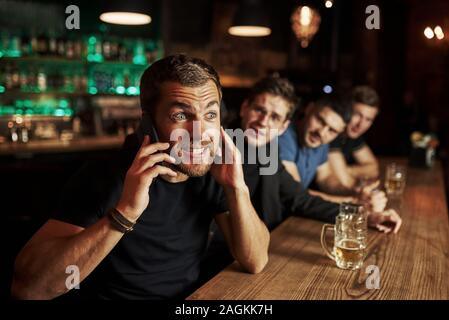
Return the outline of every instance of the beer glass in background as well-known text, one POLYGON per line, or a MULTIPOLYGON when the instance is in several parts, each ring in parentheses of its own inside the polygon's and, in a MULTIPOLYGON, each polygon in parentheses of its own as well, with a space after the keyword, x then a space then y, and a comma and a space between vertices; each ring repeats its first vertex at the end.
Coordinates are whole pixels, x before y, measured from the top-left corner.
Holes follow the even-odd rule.
POLYGON ((352 204, 344 203, 340 205, 340 212, 336 219, 335 225, 327 224, 323 225, 321 235, 321 244, 327 256, 334 260, 339 268, 352 270, 359 269, 363 264, 366 255, 367 239, 367 217, 366 212, 363 206, 352 204), (329 229, 334 230, 334 245, 332 251, 326 243, 326 234, 329 229))
POLYGON ((385 188, 387 195, 392 196, 398 196, 402 195, 405 187, 406 179, 406 168, 403 166, 395 163, 391 163, 386 167, 385 178, 385 188))

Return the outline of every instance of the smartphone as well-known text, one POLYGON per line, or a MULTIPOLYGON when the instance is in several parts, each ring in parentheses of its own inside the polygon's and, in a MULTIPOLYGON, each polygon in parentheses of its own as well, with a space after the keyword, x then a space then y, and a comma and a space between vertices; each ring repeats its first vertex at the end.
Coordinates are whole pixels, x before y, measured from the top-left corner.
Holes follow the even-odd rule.
POLYGON ((148 113, 143 113, 141 121, 136 133, 140 144, 142 144, 144 139, 145 135, 149 135, 150 137, 150 143, 154 143, 159 142, 159 140, 157 132, 152 120, 151 115, 148 113))

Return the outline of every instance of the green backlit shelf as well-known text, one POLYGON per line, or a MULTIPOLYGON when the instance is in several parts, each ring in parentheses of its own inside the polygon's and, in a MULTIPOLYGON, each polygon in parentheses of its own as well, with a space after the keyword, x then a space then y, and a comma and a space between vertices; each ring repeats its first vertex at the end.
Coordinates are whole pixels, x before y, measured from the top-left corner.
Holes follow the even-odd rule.
POLYGON ((86 92, 66 92, 56 91, 34 92, 25 92, 18 90, 8 90, 3 93, 0 93, 0 99, 4 99, 4 100, 17 98, 18 99, 33 99, 45 96, 54 97, 59 97, 63 98, 65 97, 69 98, 74 97, 117 97, 137 97, 137 94, 125 94, 103 93, 96 93, 94 94, 86 92))
POLYGON ((22 63, 62 64, 84 65, 89 66, 100 66, 127 67, 143 69, 148 67, 151 64, 136 64, 132 62, 128 61, 120 61, 106 60, 99 62, 93 61, 89 61, 85 59, 72 59, 64 58, 57 56, 28 56, 26 57, 0 57, 0 62, 9 63, 22 63))

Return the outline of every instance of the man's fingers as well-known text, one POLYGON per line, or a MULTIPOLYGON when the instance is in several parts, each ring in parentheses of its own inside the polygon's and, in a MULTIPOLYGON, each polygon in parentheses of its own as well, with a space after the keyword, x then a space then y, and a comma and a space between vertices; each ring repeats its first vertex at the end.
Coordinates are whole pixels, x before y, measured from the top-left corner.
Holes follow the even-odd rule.
POLYGON ((373 191, 371 196, 374 198, 383 199, 387 199, 387 198, 386 194, 382 191, 373 191))
POLYGON ((376 181, 364 187, 363 190, 364 193, 369 193, 371 192, 379 186, 380 182, 380 180, 376 180, 376 181))
POLYGON ((379 231, 383 231, 384 232, 389 233, 392 231, 396 234, 399 230, 402 224, 402 220, 400 216, 398 215, 396 211, 390 209, 381 213, 377 214, 376 215, 376 222, 375 226, 379 231))
POLYGON ((387 233, 391 232, 391 228, 390 228, 386 226, 381 224, 377 224, 376 227, 379 231, 381 231, 385 233, 387 233))
POLYGON ((220 129, 223 143, 221 150, 221 157, 226 164, 234 163, 241 164, 241 158, 240 153, 239 153, 237 148, 231 138, 225 131, 222 126, 220 129))
POLYGON ((140 158, 145 157, 159 151, 163 151, 168 149, 170 146, 170 144, 168 143, 164 143, 158 142, 160 143, 155 143, 151 144, 143 145, 136 156, 136 158, 140 158))
POLYGON ((145 175, 149 178, 154 178, 158 176, 159 175, 168 175, 174 177, 178 176, 177 175, 177 173, 171 169, 167 167, 159 165, 157 165, 150 168, 145 171, 145 175))
POLYGON ((402 219, 399 218, 399 219, 396 223, 394 230, 394 232, 396 235, 399 230, 402 224, 402 219))
POLYGON ((402 224, 402 218, 399 216, 395 210, 390 209, 390 210, 386 211, 388 212, 387 220, 390 221, 395 224, 394 231, 394 233, 397 233, 399 230, 402 224))
POLYGON ((157 153, 149 156, 145 158, 141 158, 141 166, 139 170, 141 171, 145 171, 146 169, 150 168, 156 164, 156 163, 164 161, 166 162, 173 163, 173 165, 176 161, 176 159, 165 153, 157 153))
POLYGON ((225 131, 222 126, 220 129, 223 142, 224 142, 224 147, 225 149, 229 148, 229 150, 233 151, 235 147, 234 143, 231 138, 225 131))
POLYGON ((371 189, 372 190, 376 189, 380 184, 380 180, 377 180, 374 182, 369 186, 371 189))

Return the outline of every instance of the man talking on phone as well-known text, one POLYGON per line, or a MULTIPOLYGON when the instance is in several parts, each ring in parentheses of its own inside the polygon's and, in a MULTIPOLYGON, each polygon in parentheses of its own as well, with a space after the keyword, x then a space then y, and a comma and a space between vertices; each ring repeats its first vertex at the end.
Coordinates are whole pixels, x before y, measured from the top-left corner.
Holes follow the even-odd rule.
POLYGON ((251 273, 261 272, 268 260, 269 233, 252 206, 242 170, 239 151, 220 127, 221 88, 218 75, 213 68, 201 60, 181 55, 175 55, 159 60, 145 71, 141 80, 141 105, 143 113, 150 116, 155 133, 145 132, 141 139, 134 135, 127 138, 120 158, 97 166, 84 168, 66 185, 57 213, 43 225, 25 246, 16 259, 12 289, 12 295, 19 299, 51 299, 62 295, 72 289, 67 284, 67 268, 78 268, 81 282, 77 291, 81 297, 100 299, 159 299, 184 297, 198 278, 200 259, 206 247, 210 222, 214 219, 223 233, 232 254, 244 270, 251 273), (181 144, 171 138, 172 133, 179 129, 189 133, 194 138, 181 144), (225 164, 212 162, 218 153, 226 150, 232 159, 225 164), (199 128, 201 134, 194 134, 194 127, 199 128))

